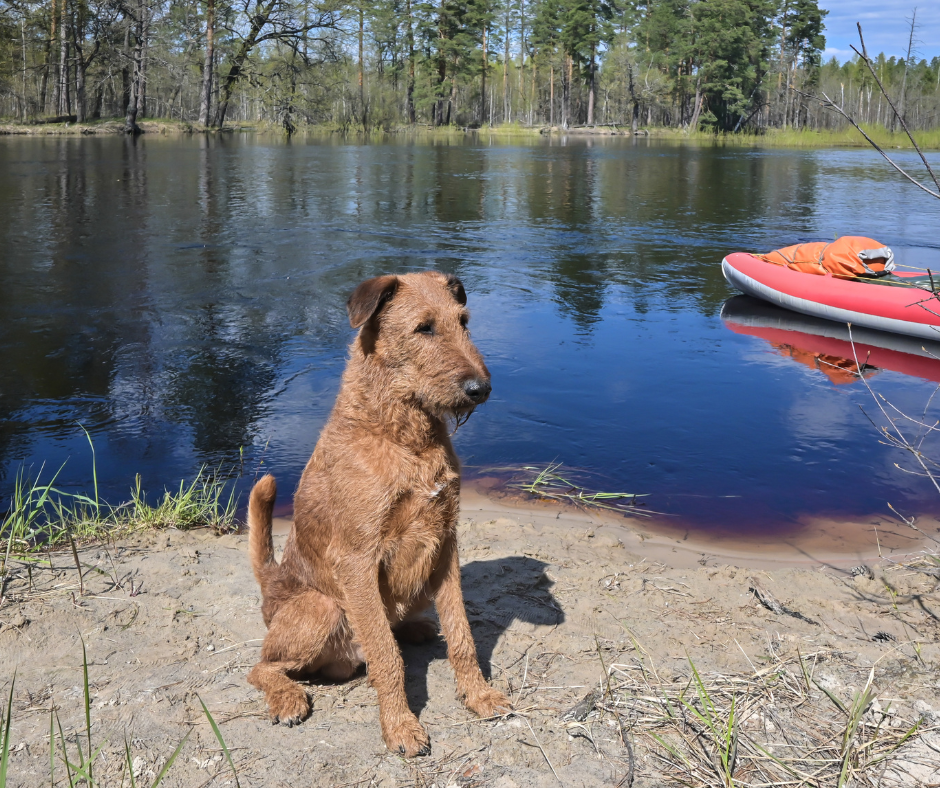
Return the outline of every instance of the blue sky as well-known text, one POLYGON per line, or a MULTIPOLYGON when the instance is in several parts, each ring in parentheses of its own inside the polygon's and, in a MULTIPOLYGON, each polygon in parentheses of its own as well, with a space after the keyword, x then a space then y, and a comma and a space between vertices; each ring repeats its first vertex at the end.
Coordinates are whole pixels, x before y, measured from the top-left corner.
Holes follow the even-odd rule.
POLYGON ((852 44, 858 46, 857 22, 861 23, 870 55, 884 51, 888 55, 900 56, 906 52, 910 19, 913 9, 917 7, 916 51, 929 61, 932 57, 940 56, 940 3, 936 0, 819 0, 820 8, 828 10, 829 14, 825 19, 825 34, 827 42, 826 57, 835 56, 842 62, 851 58, 854 54, 850 48, 852 44))

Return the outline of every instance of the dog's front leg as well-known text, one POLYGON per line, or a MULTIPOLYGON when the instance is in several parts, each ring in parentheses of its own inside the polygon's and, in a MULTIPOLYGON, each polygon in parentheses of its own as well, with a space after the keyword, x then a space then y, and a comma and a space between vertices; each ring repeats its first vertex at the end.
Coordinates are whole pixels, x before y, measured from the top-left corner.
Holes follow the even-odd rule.
POLYGON ((459 692, 468 708, 481 717, 486 718, 508 713, 513 709, 506 695, 488 684, 482 674, 465 607, 461 587, 459 562, 456 539, 452 538, 445 544, 442 556, 444 576, 436 596, 436 606, 448 647, 448 656, 454 671, 459 692))
POLYGON ((428 754, 430 750, 429 737, 408 705, 405 690, 405 677, 403 660, 389 623, 379 588, 377 563, 365 570, 360 563, 351 562, 342 568, 340 574, 344 589, 346 614, 355 636, 362 648, 367 666, 370 682, 377 691, 383 739, 389 749, 409 757, 428 754))

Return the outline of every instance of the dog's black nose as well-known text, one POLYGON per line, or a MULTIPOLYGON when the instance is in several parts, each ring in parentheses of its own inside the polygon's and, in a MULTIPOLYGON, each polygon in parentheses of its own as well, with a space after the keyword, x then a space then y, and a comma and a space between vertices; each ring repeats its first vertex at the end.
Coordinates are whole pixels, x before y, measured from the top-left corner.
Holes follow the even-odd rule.
POLYGON ((492 390, 489 382, 479 379, 470 379, 464 383, 463 388, 466 394, 476 405, 486 400, 492 390))

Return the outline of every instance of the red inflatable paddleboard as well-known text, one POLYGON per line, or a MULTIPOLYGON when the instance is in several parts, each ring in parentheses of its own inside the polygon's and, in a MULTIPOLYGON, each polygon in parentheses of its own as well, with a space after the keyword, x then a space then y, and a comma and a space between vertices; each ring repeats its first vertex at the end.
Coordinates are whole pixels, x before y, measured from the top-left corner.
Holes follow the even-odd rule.
MULTIPOLYGON (((918 286, 888 285, 869 281, 806 273, 770 263, 748 253, 733 253, 722 261, 722 271, 729 284, 748 295, 806 315, 879 330, 910 335, 936 341, 940 339, 940 297, 918 286)), ((926 272, 895 274, 903 278, 926 276, 926 272)))

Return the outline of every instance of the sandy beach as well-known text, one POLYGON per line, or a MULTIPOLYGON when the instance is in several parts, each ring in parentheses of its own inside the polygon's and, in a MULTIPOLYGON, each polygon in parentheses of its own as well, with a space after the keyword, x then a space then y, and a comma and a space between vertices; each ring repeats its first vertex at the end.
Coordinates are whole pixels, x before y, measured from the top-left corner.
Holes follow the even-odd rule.
MULTIPOLYGON (((512 694, 518 714, 508 719, 478 721, 458 702, 444 642, 403 647, 410 704, 431 733, 432 755, 409 761, 387 752, 380 737, 375 697, 364 675, 344 684, 309 683, 313 714, 297 728, 270 725, 261 694, 245 682, 264 635, 258 590, 249 567, 246 535, 164 531, 79 550, 82 587, 71 551, 56 553, 30 570, 18 563, 0 606, 0 698, 6 699, 15 668, 10 770, 15 786, 50 784, 49 734, 52 709, 58 714, 70 760, 77 762, 77 747, 87 748, 81 642, 87 650, 92 744, 97 785, 127 785, 125 740, 137 785, 150 785, 187 732, 192 732, 161 784, 175 786, 236 785, 230 765, 199 703, 205 702, 225 739, 241 786, 499 786, 719 785, 723 761, 707 726, 706 694, 726 723, 731 696, 739 738, 733 768, 736 785, 758 784, 784 769, 825 772, 823 751, 850 762, 851 784, 913 786, 940 783, 940 601, 936 571, 909 530, 890 523, 809 523, 786 549, 716 539, 706 542, 642 521, 499 497, 468 488, 463 495, 460 531, 464 593, 481 661, 495 684, 512 694), (841 738, 867 685, 850 754, 838 754, 841 738), (780 747, 817 753, 800 767, 780 747)), ((56 729, 56 784, 67 784, 60 737, 56 729)), ((281 520, 276 545, 282 544, 289 522, 281 520)), ((937 525, 920 524, 935 537, 937 525)))

